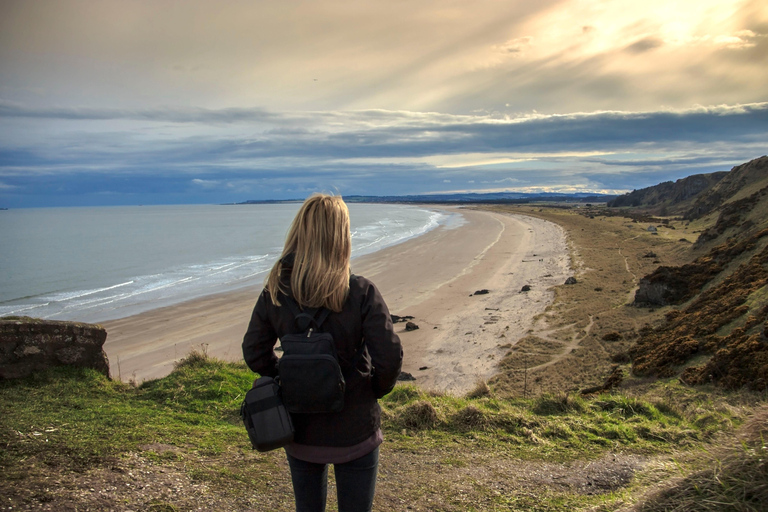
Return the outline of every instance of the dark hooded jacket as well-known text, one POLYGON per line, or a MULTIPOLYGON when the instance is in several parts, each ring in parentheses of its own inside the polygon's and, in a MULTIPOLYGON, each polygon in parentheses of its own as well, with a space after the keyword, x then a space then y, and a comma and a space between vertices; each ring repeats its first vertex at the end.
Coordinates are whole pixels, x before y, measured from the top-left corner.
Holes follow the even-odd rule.
MULTIPOLYGON (((372 282, 363 277, 353 276, 350 280, 349 295, 340 313, 331 312, 319 330, 332 334, 336 346, 340 364, 346 375, 345 405, 341 412, 316 414, 292 414, 295 430, 295 442, 303 445, 343 447, 355 445, 371 437, 380 428, 380 408, 376 400, 392 390, 400 373, 403 354, 400 341, 394 330, 388 309, 379 291, 372 282), (366 348, 353 369, 349 368, 364 340, 366 348)), ((278 359, 274 350, 276 342, 282 335, 297 332, 290 309, 282 300, 280 308, 274 305, 268 292, 264 288, 257 301, 242 346, 245 360, 250 369, 261 375, 274 377, 278 375, 277 365, 278 359)), ((283 261, 284 269, 282 279, 288 280, 291 266, 289 259, 283 261)))

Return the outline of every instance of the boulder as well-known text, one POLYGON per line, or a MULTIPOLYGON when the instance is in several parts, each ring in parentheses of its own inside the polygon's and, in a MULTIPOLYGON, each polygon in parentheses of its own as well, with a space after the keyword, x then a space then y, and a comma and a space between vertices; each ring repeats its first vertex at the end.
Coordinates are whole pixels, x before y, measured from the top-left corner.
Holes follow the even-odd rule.
POLYGON ((410 321, 406 323, 405 330, 407 331, 411 331, 419 329, 419 326, 413 322, 410 322, 410 321))
POLYGON ((107 335, 106 330, 99 325, 74 322, 41 320, 27 317, 0 317, 0 380, 26 377, 36 372, 60 365, 92 368, 109 377, 109 362, 103 348, 107 335))
POLYGON ((577 284, 577 280, 572 276, 567 278, 564 284, 569 285, 577 284))

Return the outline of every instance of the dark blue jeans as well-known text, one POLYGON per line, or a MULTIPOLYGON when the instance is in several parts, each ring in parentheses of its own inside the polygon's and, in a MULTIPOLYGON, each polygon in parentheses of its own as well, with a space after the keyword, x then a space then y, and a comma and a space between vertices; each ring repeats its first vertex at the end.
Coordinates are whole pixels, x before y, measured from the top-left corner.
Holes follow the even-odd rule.
MULTIPOLYGON (((379 453, 378 447, 370 453, 350 462, 339 464, 334 464, 334 471, 336 479, 339 512, 371 512, 376 482, 379 453)), ((297 512, 324 512, 326 507, 327 489, 327 475, 328 465, 308 462, 297 459, 287 455, 292 479, 297 512)))

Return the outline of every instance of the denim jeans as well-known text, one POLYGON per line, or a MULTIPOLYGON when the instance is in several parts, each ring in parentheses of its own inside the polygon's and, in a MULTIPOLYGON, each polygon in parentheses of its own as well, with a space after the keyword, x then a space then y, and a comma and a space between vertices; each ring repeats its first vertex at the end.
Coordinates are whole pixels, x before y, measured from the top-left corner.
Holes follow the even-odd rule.
MULTIPOLYGON (((339 464, 334 464, 334 471, 336 479, 339 512, 371 512, 376 482, 379 453, 378 447, 370 453, 350 462, 339 464)), ((326 507, 327 489, 327 473, 328 465, 303 461, 287 455, 293 484, 297 512, 324 512, 326 507)))

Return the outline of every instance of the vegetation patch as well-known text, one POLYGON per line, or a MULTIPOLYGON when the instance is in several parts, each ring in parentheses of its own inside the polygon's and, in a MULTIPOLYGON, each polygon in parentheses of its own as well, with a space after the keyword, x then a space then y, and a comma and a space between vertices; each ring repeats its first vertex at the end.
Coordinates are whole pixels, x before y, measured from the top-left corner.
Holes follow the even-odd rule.
POLYGON ((682 379, 688 384, 701 384, 713 382, 730 389, 737 389, 744 386, 757 390, 768 390, 768 342, 765 335, 765 327, 768 320, 768 307, 750 308, 759 302, 749 300, 768 285, 768 247, 765 247, 742 264, 720 283, 704 291, 685 309, 668 312, 665 323, 658 328, 644 330, 630 353, 633 360, 633 372, 638 375, 650 375, 671 376, 680 373, 680 367, 695 355, 702 353, 712 356, 705 364, 686 368, 682 373, 682 379), (718 335, 727 326, 741 317, 746 317, 741 327, 732 329, 727 335, 718 335))
POLYGON ((676 465, 680 470, 663 484, 656 487, 639 501, 633 509, 638 512, 658 512, 672 510, 691 510, 710 511, 733 510, 753 511, 764 510, 768 498, 768 409, 761 407, 733 439, 724 439, 716 447, 683 455, 676 465))

